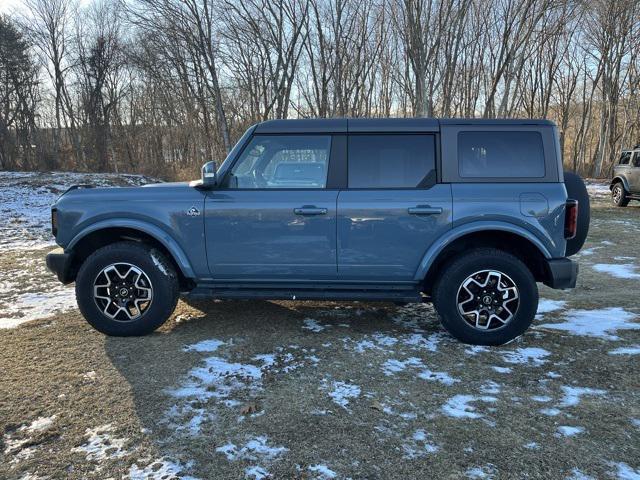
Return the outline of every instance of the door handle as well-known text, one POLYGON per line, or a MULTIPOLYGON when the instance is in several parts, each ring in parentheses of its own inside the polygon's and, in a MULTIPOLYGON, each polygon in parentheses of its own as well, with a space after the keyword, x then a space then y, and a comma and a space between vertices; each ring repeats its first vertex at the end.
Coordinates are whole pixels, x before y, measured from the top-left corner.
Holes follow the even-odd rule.
POLYGON ((328 212, 327 208, 318 208, 314 206, 302 206, 304 207, 294 208, 294 213, 297 215, 309 216, 318 215, 324 215, 328 212))
POLYGON ((441 214, 443 210, 441 207, 431 207, 428 205, 420 205, 408 208, 408 213, 414 215, 432 215, 441 214))

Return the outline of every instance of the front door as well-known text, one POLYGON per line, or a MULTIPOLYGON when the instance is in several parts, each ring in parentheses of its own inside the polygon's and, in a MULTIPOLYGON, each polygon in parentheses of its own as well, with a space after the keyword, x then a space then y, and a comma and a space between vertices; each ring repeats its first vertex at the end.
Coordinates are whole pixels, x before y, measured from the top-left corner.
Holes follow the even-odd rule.
POLYGON ((338 266, 339 278, 344 280, 377 281, 408 281, 412 280, 424 255, 431 244, 451 227, 452 209, 452 197, 450 184, 436 184, 435 147, 435 136, 431 134, 350 134, 348 144, 348 189, 341 191, 338 200, 338 266))
POLYGON ((336 202, 338 191, 326 188, 332 140, 331 135, 255 135, 222 181, 222 187, 208 193, 205 208, 205 229, 209 269, 214 279, 260 280, 279 279, 335 279, 337 274, 336 253, 336 202))

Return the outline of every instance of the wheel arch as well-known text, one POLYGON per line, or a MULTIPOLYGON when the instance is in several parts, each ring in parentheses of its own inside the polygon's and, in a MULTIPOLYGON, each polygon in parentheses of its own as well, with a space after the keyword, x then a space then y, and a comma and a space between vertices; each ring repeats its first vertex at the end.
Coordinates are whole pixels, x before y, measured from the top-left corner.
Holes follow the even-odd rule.
POLYGON ((627 179, 623 176, 617 175, 612 180, 609 187, 611 191, 612 190, 614 185, 619 182, 622 183, 624 188, 627 193, 630 191, 627 179))
POLYGON ((428 252, 415 279, 423 282, 424 291, 430 293, 442 267, 453 258, 459 254, 473 248, 481 248, 485 247, 494 248, 510 253, 520 259, 529 269, 538 283, 548 281, 550 274, 546 260, 552 257, 547 248, 536 238, 513 229, 495 228, 469 231, 460 233, 433 247, 434 252, 428 252))
POLYGON ((89 227, 76 234, 66 247, 65 251, 73 252, 72 273, 74 277, 77 271, 86 258, 97 249, 116 242, 126 240, 143 243, 151 246, 163 253, 172 264, 178 276, 181 289, 187 289, 192 286, 195 273, 184 251, 166 232, 155 226, 137 222, 126 221, 120 222, 109 221, 107 222, 100 222, 89 227))

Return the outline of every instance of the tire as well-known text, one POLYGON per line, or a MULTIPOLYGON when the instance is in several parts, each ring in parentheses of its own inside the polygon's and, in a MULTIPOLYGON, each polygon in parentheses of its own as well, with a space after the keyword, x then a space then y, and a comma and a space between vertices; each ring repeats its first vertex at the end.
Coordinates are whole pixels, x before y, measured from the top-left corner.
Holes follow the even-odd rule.
POLYGON ((175 271, 169 260, 160 252, 147 245, 131 242, 118 242, 99 249, 89 256, 80 267, 76 280, 76 297, 79 308, 85 318, 96 330, 111 336, 138 336, 150 333, 162 325, 174 311, 179 295, 179 286, 175 271), (119 294, 119 298, 112 297, 119 294))
POLYGON ((440 317, 443 327, 452 335, 463 342, 476 345, 501 345, 510 341, 524 333, 533 321, 538 305, 538 292, 535 280, 527 266, 516 257, 501 250, 489 248, 479 248, 459 255, 446 264, 432 292, 434 306, 440 317), (486 297, 492 297, 494 301, 490 305, 495 311, 486 322, 477 320, 483 316, 488 317, 487 310, 482 310, 480 315, 465 318, 458 308, 460 302, 464 311, 474 310, 478 305, 477 300, 469 301, 471 292, 478 293, 483 309, 487 306, 486 297), (505 301, 502 312, 496 309, 501 306, 501 297, 507 294, 512 298, 505 301), (491 282, 501 285, 500 290, 491 287, 491 282), (480 273, 486 271, 499 272, 500 278, 495 274, 480 273), (480 284, 487 284, 486 294, 480 284), (513 285, 518 299, 514 297, 513 285))
POLYGON ((564 181, 569 199, 573 199, 578 201, 578 212, 576 233, 575 237, 567 241, 565 256, 570 256, 580 251, 586 240, 588 234, 590 221, 590 199, 585 184, 580 176, 572 172, 564 171, 564 181))
POLYGON ((626 207, 630 201, 625 190, 623 183, 619 181, 613 184, 613 186, 611 190, 612 194, 612 202, 615 206, 620 207, 626 207))

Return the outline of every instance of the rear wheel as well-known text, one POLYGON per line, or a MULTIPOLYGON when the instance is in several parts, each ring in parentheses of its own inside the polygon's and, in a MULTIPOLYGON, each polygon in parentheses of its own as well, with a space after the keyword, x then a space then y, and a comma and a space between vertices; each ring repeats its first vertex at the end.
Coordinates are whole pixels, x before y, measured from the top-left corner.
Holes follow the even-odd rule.
POLYGON ((137 336, 152 332, 167 320, 176 306, 179 291, 176 273, 168 259, 160 252, 146 245, 132 242, 120 242, 101 248, 88 257, 81 266, 76 279, 76 296, 79 308, 86 320, 97 330, 108 335, 117 336, 137 336))
POLYGON ((538 293, 535 280, 526 265, 515 256, 500 250, 487 248, 473 250, 454 258, 444 269, 433 291, 433 301, 445 329, 454 336, 465 343, 484 345, 501 345, 521 335, 530 325, 536 313, 538 302, 538 293))
POLYGON ((616 182, 613 186, 612 191, 611 189, 612 195, 612 201, 615 206, 622 207, 626 207, 629 203, 624 186, 621 182, 616 182))

